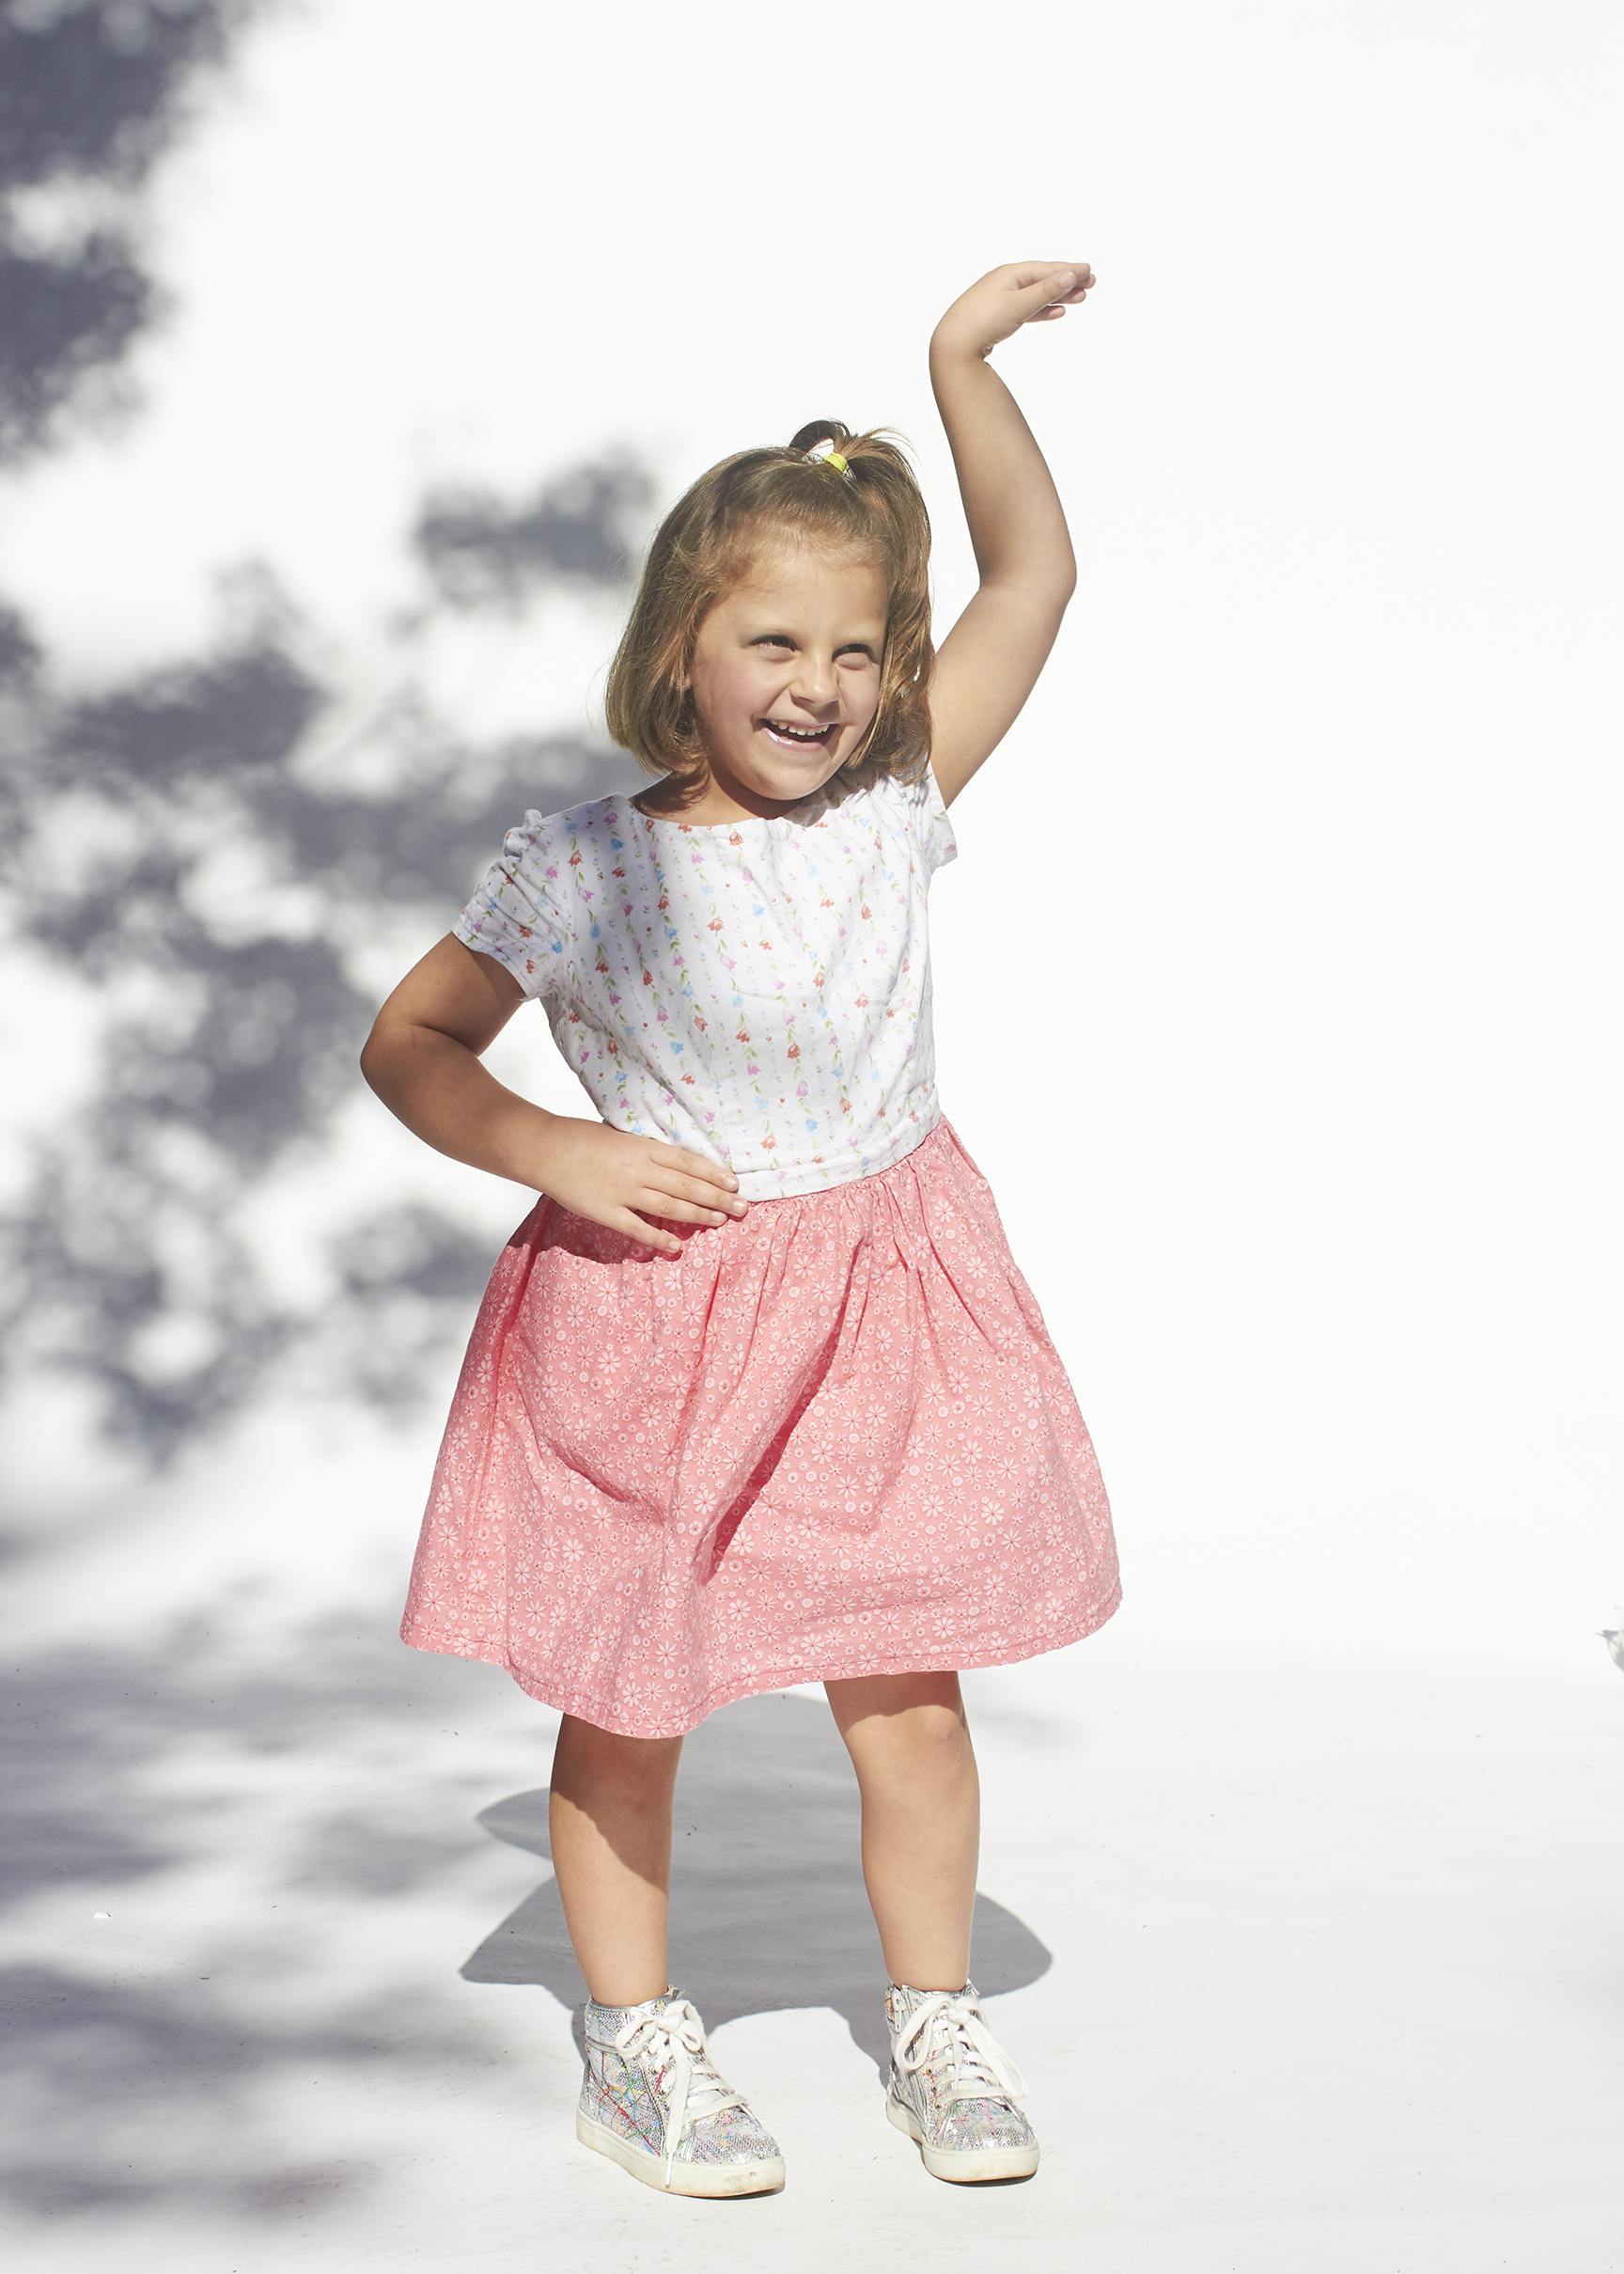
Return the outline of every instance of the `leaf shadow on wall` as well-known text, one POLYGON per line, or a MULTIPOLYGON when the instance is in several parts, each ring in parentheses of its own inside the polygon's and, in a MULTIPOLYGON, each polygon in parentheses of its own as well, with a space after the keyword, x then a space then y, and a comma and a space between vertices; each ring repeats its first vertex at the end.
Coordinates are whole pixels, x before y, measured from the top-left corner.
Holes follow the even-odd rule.
MULTIPOLYGON (((797 1695, 770 1694, 739 1702, 713 1714, 685 1743, 676 1798, 670 1946, 670 1979, 699 2009, 710 2030, 750 2014, 830 2007, 846 2020, 854 2043, 882 2068, 889 2057, 882 2004, 885 1969, 861 1875, 859 1801, 851 1764, 826 1706, 797 1695)), ((584 2045, 584 1984, 570 1948, 555 1880, 549 1879, 501 1922, 461 1968, 468 1982, 542 1985, 573 2012, 577 2048, 584 2045)), ((1025 1987, 1047 1972, 1052 1953, 1020 1919, 985 1894, 976 1894, 970 1965, 979 1992, 988 1998, 1025 1987)), ((513 1795, 483 1811, 477 1821, 497 1839, 543 1858, 550 1857, 547 1787, 513 1795)))
MULTIPOLYGON (((590 741, 523 734, 480 747, 435 712, 415 656, 421 635, 452 618, 514 619, 557 591, 619 591, 654 490, 646 469, 613 451, 512 499, 462 484, 420 498, 408 542, 419 600, 396 628, 390 684, 345 685, 337 651, 252 563, 226 581, 226 623, 213 647, 87 696, 55 667, 20 612, 0 604, 0 882, 8 940, 25 944, 77 1021, 57 1058, 90 1078, 65 1082, 62 1107, 27 1140, 32 1180, 0 1213, 0 1375, 67 1374, 88 1388, 91 1414, 141 1466, 158 1466, 261 1397, 274 1373, 297 1389, 400 1411, 421 1398, 471 1316, 492 1249, 442 1210, 405 1200, 375 1207, 281 1275, 267 1269, 256 1216, 273 1178, 322 1150, 361 1083, 355 1061, 377 1002, 367 938, 405 920, 426 947, 445 927, 527 807, 552 811, 636 780, 634 761, 590 741)), ((88 430, 115 436, 140 406, 128 359, 172 304, 147 264, 144 202, 158 164, 217 98, 262 0, 50 0, 0 7, 0 468, 60 451, 88 430)))

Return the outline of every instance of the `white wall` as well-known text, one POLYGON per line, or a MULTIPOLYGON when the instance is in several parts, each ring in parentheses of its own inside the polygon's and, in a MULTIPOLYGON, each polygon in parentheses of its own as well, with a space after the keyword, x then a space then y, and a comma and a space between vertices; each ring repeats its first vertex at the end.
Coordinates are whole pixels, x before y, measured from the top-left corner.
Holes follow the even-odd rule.
MULTIPOLYGON (((1616 570, 1616 18, 1590 6, 867 7, 845 36, 737 5, 557 11, 507 0, 305 0, 251 36, 231 85, 159 177, 151 227, 175 315, 136 361, 146 407, 122 431, 42 461, 0 497, 0 578, 81 679, 109 679, 203 638, 215 572, 249 556, 273 565, 358 688, 386 670, 409 514, 426 479, 455 475, 516 485, 621 443, 655 463, 669 494, 715 456, 824 415, 898 427, 914 441, 937 514, 943 621, 965 596, 969 564, 923 371, 928 327, 961 284, 1004 258, 1084 256, 1101 278, 1090 306, 1002 353, 1069 502, 1084 568, 1076 607, 1028 715, 954 810, 962 853, 933 902, 945 1105, 986 1171, 1078 1386, 1117 1504, 1128 1591, 1121 1642, 1146 1658, 1483 1664, 1615 1680, 1593 1633, 1624 1588, 1616 1427, 1618 1233, 1616 570)), ((436 685, 472 729, 580 726, 613 626, 586 603, 442 643, 436 685)), ((557 1088, 539 1021, 529 1040, 539 1094, 557 1088)))

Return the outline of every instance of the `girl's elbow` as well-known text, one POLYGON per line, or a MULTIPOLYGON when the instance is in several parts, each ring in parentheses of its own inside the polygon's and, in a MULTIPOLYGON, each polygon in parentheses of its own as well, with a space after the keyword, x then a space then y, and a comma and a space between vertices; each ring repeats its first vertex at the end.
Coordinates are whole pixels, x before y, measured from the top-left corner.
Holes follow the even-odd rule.
POLYGON ((1057 635, 1067 608, 1075 592, 1077 580, 1075 561, 1069 563, 1056 563, 1032 589, 1032 605, 1035 613, 1048 625, 1051 637, 1057 635))
POLYGON ((381 1020, 375 1022, 359 1055, 359 1071, 369 1088, 381 1097, 383 1093, 386 1063, 389 1054, 387 1034, 381 1020))

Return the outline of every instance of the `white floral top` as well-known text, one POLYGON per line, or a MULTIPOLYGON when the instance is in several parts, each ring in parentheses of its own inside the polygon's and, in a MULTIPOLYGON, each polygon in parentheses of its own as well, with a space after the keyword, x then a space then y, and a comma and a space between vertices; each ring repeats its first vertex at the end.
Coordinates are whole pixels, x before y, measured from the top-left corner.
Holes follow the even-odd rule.
POLYGON ((933 772, 910 784, 867 772, 836 777, 790 816, 705 825, 648 818, 618 793, 551 817, 529 811, 453 929, 458 939, 498 959, 546 1009, 558 1045, 608 1124, 690 1149, 731 1167, 745 1199, 779 1198, 839 1184, 886 1169, 922 1141, 937 1121, 927 921, 929 882, 958 849, 933 772))

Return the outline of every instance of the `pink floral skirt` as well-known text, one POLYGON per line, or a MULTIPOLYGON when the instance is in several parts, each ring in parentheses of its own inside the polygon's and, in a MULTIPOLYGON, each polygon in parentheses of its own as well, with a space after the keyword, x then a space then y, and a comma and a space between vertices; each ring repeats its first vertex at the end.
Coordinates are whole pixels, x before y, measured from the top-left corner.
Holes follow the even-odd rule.
POLYGON ((501 1663, 532 1696, 611 1731, 648 1738, 684 1733, 725 1702, 808 1681, 1007 1664, 1074 1641, 1105 1622, 1120 1600, 1111 1514, 1089 1437, 1033 1295, 1011 1258, 991 1189, 945 1120, 910 1154, 879 1174, 810 1194, 753 1203, 742 1221, 678 1227, 681 1255, 663 1258, 544 1198, 505 1248, 480 1308, 440 1454, 401 1632, 414 1647, 501 1663))

